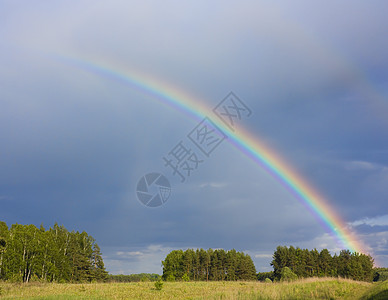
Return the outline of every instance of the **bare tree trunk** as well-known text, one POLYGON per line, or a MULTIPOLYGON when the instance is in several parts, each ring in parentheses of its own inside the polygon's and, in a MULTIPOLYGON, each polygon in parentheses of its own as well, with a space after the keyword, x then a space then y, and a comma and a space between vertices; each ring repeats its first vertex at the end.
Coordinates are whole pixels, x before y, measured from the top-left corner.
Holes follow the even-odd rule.
POLYGON ((28 271, 26 282, 28 283, 31 275, 31 267, 28 271))

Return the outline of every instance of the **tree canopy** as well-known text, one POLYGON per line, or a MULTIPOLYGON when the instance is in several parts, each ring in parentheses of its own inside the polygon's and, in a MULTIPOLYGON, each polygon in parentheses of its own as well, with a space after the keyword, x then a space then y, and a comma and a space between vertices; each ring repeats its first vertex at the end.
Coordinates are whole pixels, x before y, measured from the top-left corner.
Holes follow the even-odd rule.
POLYGON ((372 281, 374 273, 373 267, 374 261, 371 256, 354 252, 353 253, 348 250, 342 250, 337 257, 337 255, 332 256, 328 250, 326 249, 319 251, 315 249, 312 250, 281 246, 278 246, 273 255, 273 259, 271 263, 274 269, 274 278, 278 280, 282 279, 282 272, 283 268, 287 267, 300 278, 311 277, 341 277, 364 281, 372 281))
POLYGON ((250 256, 241 252, 234 250, 226 251, 222 249, 215 250, 211 249, 206 250, 202 249, 187 249, 186 251, 180 250, 174 250, 167 255, 164 261, 162 261, 163 269, 163 279, 168 281, 175 280, 197 280, 206 280, 217 281, 226 280, 230 281, 241 280, 256 280, 256 269, 250 256))
POLYGON ((0 279, 4 280, 28 282, 32 279, 44 281, 73 282, 91 281, 93 280, 102 281, 106 279, 107 274, 99 247, 94 238, 85 232, 70 232, 63 226, 55 225, 47 230, 41 225, 39 229, 34 225, 28 225, 14 224, 9 229, 5 222, 0 222, 0 279))

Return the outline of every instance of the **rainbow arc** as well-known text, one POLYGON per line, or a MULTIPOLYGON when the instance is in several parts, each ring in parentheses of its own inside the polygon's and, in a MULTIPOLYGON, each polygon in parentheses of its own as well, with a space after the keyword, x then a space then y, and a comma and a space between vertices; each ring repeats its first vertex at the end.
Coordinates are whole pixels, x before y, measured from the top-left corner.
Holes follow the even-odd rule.
MULTIPOLYGON (((354 252, 366 253, 365 248, 357 238, 348 228, 339 215, 332 208, 322 196, 311 185, 277 154, 274 150, 267 147, 259 138, 243 128, 233 131, 220 120, 212 117, 212 121, 227 134, 228 138, 227 140, 258 165, 267 171, 284 187, 291 193, 313 214, 326 230, 334 236, 341 246, 354 252)), ((175 87, 146 75, 135 72, 123 71, 116 67, 105 66, 98 63, 55 55, 57 59, 82 69, 126 84, 157 101, 173 108, 189 116, 197 121, 201 121, 206 116, 212 113, 212 108, 201 101, 182 91, 175 87)))

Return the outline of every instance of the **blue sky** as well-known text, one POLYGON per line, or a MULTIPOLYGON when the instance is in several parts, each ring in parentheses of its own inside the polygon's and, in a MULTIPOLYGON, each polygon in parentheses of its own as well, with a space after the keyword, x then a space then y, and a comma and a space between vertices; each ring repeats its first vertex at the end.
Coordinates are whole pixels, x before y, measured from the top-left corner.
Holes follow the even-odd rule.
POLYGON ((173 1, 79 1, 70 5, 66 1, 23 3, 0 1, 0 219, 10 224, 17 223, 52 226, 56 221, 71 230, 84 230, 96 238, 102 249, 107 270, 113 273, 161 272, 160 262, 170 250, 181 248, 232 248, 250 253, 259 271, 269 271, 272 253, 278 244, 339 251, 339 245, 302 204, 269 174, 228 143, 223 143, 184 184, 163 165, 163 157, 197 125, 196 121, 127 84, 57 58, 70 57, 145 75, 169 84, 214 107, 232 90, 252 109, 252 116, 241 121, 244 127, 273 149, 321 194, 383 266, 388 266, 388 50, 386 2, 342 1, 238 1, 189 2, 173 1), (135 196, 137 182, 144 174, 155 171, 163 173, 172 183, 172 195, 162 207, 150 209, 142 205, 135 196))

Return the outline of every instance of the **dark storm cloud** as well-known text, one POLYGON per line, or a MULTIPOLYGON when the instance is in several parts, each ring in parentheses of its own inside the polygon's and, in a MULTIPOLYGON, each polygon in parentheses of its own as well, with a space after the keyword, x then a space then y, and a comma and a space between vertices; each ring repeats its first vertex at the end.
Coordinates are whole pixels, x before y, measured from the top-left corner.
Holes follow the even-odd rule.
POLYGON ((241 121, 252 133, 275 150, 318 190, 349 224, 353 224, 363 240, 372 248, 376 246, 380 259, 386 262, 386 225, 371 226, 358 220, 373 220, 387 210, 388 154, 386 115, 388 111, 387 68, 388 41, 383 33, 387 25, 386 2, 369 3, 357 1, 311 3, 307 1, 269 3, 253 1, 194 3, 144 1, 133 3, 117 1, 107 3, 83 1, 70 6, 64 2, 26 4, 23 8, 10 2, 1 4, 0 15, 1 52, 0 93, 0 218, 10 224, 17 222, 51 225, 56 221, 72 230, 85 230, 94 236, 102 247, 108 270, 115 273, 142 272, 160 272, 160 261, 171 249, 193 247, 234 248, 252 253, 259 269, 268 267, 272 251, 279 244, 323 248, 338 251, 338 245, 301 203, 278 182, 226 142, 197 171, 187 183, 181 184, 163 164, 162 157, 196 125, 193 121, 122 83, 53 58, 57 54, 95 61, 127 70, 135 70, 170 83, 214 107, 231 89, 254 111, 252 117, 241 121), (135 188, 140 177, 151 171, 163 172, 173 184, 172 196, 162 208, 148 209, 136 199, 135 188))

